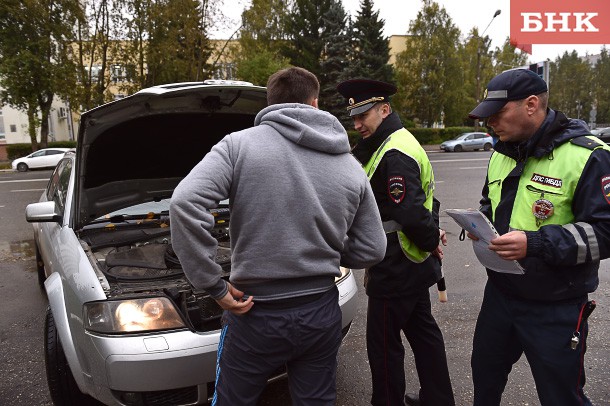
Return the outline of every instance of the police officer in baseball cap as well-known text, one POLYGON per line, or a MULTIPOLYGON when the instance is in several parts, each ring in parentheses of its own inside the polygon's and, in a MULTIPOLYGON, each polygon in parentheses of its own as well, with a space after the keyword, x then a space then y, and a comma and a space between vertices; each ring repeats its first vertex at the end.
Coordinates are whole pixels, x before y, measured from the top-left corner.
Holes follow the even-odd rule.
POLYGON ((352 152, 364 167, 369 178, 386 232, 387 248, 384 260, 366 271, 365 287, 368 298, 367 325, 367 352, 371 370, 373 391, 371 405, 401 405, 405 403, 428 405, 455 405, 447 364, 443 336, 432 314, 429 288, 441 279, 440 259, 443 255, 439 241, 446 243, 445 232, 438 227, 438 210, 441 204, 433 197, 434 175, 426 153, 410 132, 404 128, 399 117, 391 108, 390 97, 398 91, 393 84, 367 79, 354 79, 340 83, 336 88, 347 100, 347 112, 353 120, 355 128, 362 136, 352 152), (421 388, 418 394, 405 394, 404 353, 401 330, 406 337, 413 351, 421 388))
POLYGON ((584 362, 589 327, 585 319, 595 306, 587 298, 598 286, 600 260, 610 257, 610 147, 591 135, 588 126, 581 120, 568 118, 561 112, 548 107, 548 87, 544 80, 531 70, 517 69, 501 73, 490 81, 485 91, 485 98, 469 115, 474 118, 487 118, 487 123, 499 137, 489 162, 479 210, 491 221, 500 235, 489 243, 489 249, 505 260, 518 261, 524 270, 524 274, 509 274, 487 269, 488 278, 474 334, 471 363, 474 389, 473 406, 499 405, 512 367, 523 354, 527 356, 541 405, 592 405, 584 390, 586 369, 584 362))

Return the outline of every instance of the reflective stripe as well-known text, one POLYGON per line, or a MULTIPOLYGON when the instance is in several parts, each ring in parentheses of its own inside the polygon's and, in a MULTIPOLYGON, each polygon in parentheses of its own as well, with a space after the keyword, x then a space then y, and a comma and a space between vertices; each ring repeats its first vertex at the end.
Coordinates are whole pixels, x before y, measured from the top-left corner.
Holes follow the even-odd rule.
POLYGON ((584 229, 586 234, 588 242, 589 250, 591 254, 592 261, 600 261, 600 254, 599 245, 593 228, 590 224, 582 222, 575 223, 584 229))
POLYGON ((586 244, 582 238, 575 225, 570 223, 563 226, 563 228, 569 231, 573 236, 577 244, 577 264, 583 264, 586 260, 586 256, 587 248, 586 244))
POLYGON ((217 393, 216 388, 221 371, 220 366, 220 360, 222 352, 224 345, 224 341, 228 328, 228 324, 222 328, 217 352, 216 373, 215 385, 214 386, 215 389, 212 401, 211 406, 215 406, 217 403, 217 393))
POLYGON ((399 231, 401 231, 402 227, 399 223, 393 220, 389 220, 391 221, 386 221, 382 223, 385 233, 389 233, 399 231))
POLYGON ((486 99, 505 99, 508 97, 507 94, 507 90, 498 90, 494 91, 488 91, 487 94, 486 99))

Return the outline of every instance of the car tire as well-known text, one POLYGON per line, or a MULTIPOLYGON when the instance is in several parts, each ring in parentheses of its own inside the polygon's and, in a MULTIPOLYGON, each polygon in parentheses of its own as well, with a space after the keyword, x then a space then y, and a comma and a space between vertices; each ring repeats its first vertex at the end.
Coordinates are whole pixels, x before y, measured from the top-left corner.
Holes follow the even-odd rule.
POLYGON ((454 148, 454 152, 461 152, 463 151, 463 147, 460 145, 456 145, 454 148))
POLYGON ((38 279, 38 283, 40 288, 43 292, 45 291, 44 284, 46 277, 44 264, 39 250, 37 245, 35 243, 35 251, 36 267, 38 279))
POLYGON ((50 307, 48 307, 45 319, 45 342, 44 346, 46 374, 50 395, 54 405, 58 406, 81 405, 85 406, 102 405, 94 399, 82 393, 79 389, 68 364, 60 342, 57 330, 50 307))
POLYGON ((484 150, 486 151, 490 151, 492 147, 492 144, 490 143, 486 143, 484 146, 484 150))
POLYGON ((28 165, 22 162, 17 165, 17 170, 20 172, 27 172, 29 168, 28 165))

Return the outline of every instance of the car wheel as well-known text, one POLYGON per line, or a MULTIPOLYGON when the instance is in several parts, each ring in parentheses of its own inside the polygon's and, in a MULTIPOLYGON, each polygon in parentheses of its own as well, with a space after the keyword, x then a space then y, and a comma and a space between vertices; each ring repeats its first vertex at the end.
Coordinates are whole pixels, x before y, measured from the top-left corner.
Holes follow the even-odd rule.
POLYGON ((486 143, 484 146, 484 150, 487 151, 489 151, 492 147, 491 143, 486 143))
POLYGON ((64 354, 50 307, 48 306, 45 321, 45 343, 44 347, 47 381, 51 398, 54 405, 62 406, 75 405, 93 406, 94 405, 102 405, 94 399, 82 393, 79 389, 75 381, 64 354))
POLYGON ((463 151, 463 147, 460 145, 456 145, 454 148, 454 152, 461 152, 463 151))
POLYGON ((19 163, 17 166, 17 170, 20 172, 25 172, 29 169, 27 164, 23 163, 19 163))
POLYGON ((39 286, 42 291, 44 291, 44 283, 46 279, 46 277, 44 265, 40 252, 37 245, 35 243, 35 249, 36 267, 38 279, 39 286))

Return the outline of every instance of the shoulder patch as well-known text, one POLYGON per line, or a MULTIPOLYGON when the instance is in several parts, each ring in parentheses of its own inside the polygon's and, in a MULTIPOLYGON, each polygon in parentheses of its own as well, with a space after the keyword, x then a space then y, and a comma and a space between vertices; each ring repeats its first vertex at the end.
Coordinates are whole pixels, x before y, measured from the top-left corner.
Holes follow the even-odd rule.
POLYGON ((606 175, 601 178, 601 184, 602 192, 606 200, 610 205, 610 175, 606 175))
POLYGON ((401 203, 405 196, 406 187, 405 184, 404 177, 400 176, 392 176, 388 178, 388 194, 391 200, 397 204, 401 203))
POLYGON ((603 145, 599 142, 598 141, 585 136, 578 136, 580 137, 573 138, 570 140, 570 144, 571 143, 578 146, 584 147, 588 149, 593 150, 603 145))

